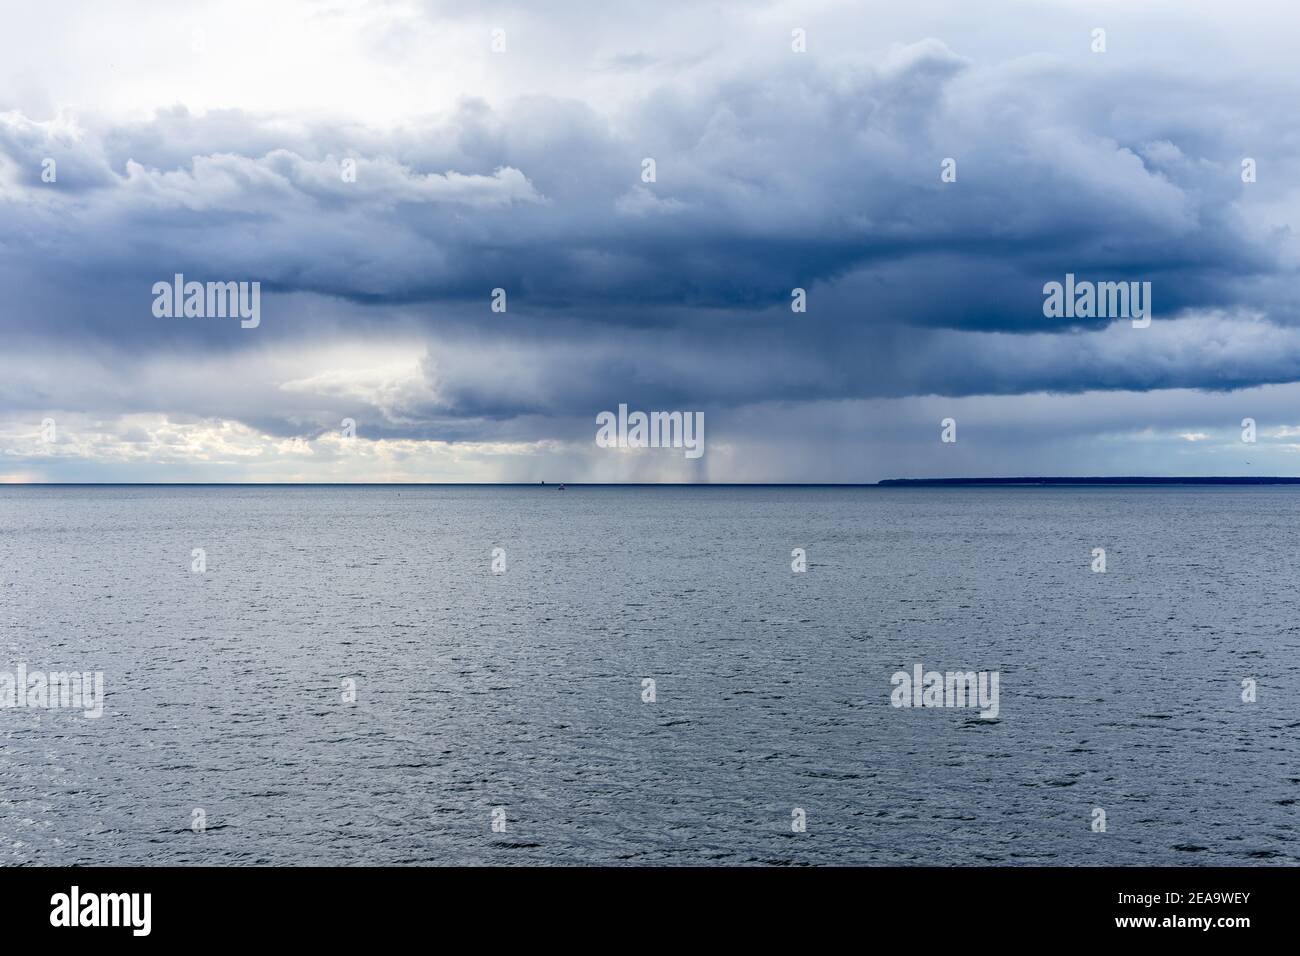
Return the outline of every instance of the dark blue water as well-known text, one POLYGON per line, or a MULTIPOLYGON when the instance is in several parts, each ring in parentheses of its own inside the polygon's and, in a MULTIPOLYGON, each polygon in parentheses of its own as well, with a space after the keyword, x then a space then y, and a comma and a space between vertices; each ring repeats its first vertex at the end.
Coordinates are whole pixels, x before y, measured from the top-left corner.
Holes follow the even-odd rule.
POLYGON ((0 709, 0 863, 577 863, 1270 864, 1298 862, 1295 801, 1300 797, 1300 615, 1296 615, 1300 490, 1283 488, 799 489, 794 488, 0 488, 0 668, 103 670, 108 699, 98 721, 69 710, 0 709), (999 718, 982 721, 973 709, 892 708, 890 675, 921 662, 927 669, 999 672, 999 718), (791 549, 807 549, 808 572, 791 573, 791 549), (1092 548, 1107 549, 1107 573, 1091 572, 1092 548), (193 548, 206 549, 207 572, 190 573, 193 548), (1242 702, 1242 679, 1257 680, 1257 702, 1242 702), (492 549, 505 549, 506 573, 492 574, 492 549), (1106 832, 1091 830, 1094 807, 1106 811, 1106 832), (807 832, 791 830, 794 809, 805 811, 807 832), (655 680, 655 702, 642 701, 643 678, 655 680), (344 679, 356 681, 356 703, 344 702, 344 679), (503 808, 505 832, 493 832, 493 808, 503 808))

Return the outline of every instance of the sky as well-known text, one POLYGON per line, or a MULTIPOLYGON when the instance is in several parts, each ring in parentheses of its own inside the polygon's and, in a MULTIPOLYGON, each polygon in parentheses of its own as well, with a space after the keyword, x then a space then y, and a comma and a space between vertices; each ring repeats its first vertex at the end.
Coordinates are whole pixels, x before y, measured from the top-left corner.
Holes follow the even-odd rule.
POLYGON ((1300 475, 1300 123, 1296 123, 1298 4, 1120 0, 613 4, 312 0, 38 5, 0 1, 0 481, 432 481, 872 482, 883 478, 1036 475, 1300 475), (1151 323, 1044 315, 1044 286, 1070 273, 1081 280, 1150 283, 1151 323), (596 416, 619 409, 703 413, 705 453, 694 459, 678 448, 601 447, 596 416), (156 315, 154 285, 185 281, 260 283, 257 327, 229 317, 156 315))

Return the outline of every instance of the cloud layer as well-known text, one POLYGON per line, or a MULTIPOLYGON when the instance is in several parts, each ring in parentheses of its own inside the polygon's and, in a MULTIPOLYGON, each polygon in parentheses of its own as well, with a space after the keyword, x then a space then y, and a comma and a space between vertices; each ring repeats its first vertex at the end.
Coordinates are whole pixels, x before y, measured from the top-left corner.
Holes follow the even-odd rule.
MULTIPOLYGON (((1243 473, 1226 452, 1243 405, 1288 414, 1269 397, 1300 379, 1298 135, 1292 122, 1295 85, 1268 29, 1179 8, 1172 35, 1130 10, 1005 3, 996 37, 959 7, 923 23, 892 13, 888 34, 849 6, 806 10, 728 3, 706 15, 683 5, 678 32, 633 13, 595 18, 560 4, 548 21, 515 6, 303 4, 298 37, 282 10, 280 56, 301 73, 222 101, 207 58, 230 50, 230 27, 205 5, 184 5, 192 70, 171 67, 175 83, 146 92, 139 63, 104 88, 78 66, 0 101, 0 423, 0 474, 57 479, 218 480, 534 480, 540 472, 612 480, 871 480, 896 474, 1007 473, 1016 460, 1052 473, 1243 473), (594 416, 618 406, 704 410, 710 422, 706 463, 593 448, 594 416), (194 280, 262 282, 262 324, 153 317, 151 286, 180 272, 194 280), (1065 276, 1152 283, 1154 323, 1044 318, 1042 286, 1065 276), (447 41, 433 110, 404 93, 338 92, 318 54, 417 76, 422 52, 447 41), (981 454, 935 458, 940 405, 975 415, 970 433, 1003 436, 981 454), (1017 403, 1052 409, 1053 434, 1012 427, 1017 403), (1116 421, 1087 415, 1110 392, 1133 417, 1116 421), (52 449, 37 436, 42 418, 62 420, 67 441, 52 449), (1154 395, 1178 396, 1187 414, 1148 417, 1154 395), (1218 57, 1190 71, 1180 53, 1218 42, 1218 57), (359 422, 359 446, 335 447, 342 418, 359 422), (1106 21, 1108 52, 1090 51, 1095 19, 1106 21), (792 28, 807 29, 808 53, 791 51, 792 28), (793 289, 806 290, 807 312, 791 311, 793 289), (846 439, 871 447, 871 455, 843 454, 846 439), (491 52, 492 29, 504 29, 506 52, 491 52), (491 311, 493 289, 505 290, 507 311, 491 311), (377 119, 355 113, 359 102, 375 102, 377 119), (870 47, 846 42, 870 28, 870 47)), ((1292 470, 1281 437, 1269 468, 1292 470)), ((1294 26, 1296 16, 1280 6, 1273 23, 1294 26)))

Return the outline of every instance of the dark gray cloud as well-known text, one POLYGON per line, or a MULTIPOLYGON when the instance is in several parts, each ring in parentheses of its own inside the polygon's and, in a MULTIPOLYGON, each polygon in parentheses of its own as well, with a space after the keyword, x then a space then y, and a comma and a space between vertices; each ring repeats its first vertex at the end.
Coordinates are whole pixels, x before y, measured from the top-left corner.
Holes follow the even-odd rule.
POLYGON ((787 296, 792 285, 825 283, 870 266, 901 321, 979 327, 1033 324, 1040 277, 1066 271, 1159 277, 1168 307, 1240 303, 1244 293, 1231 280, 1278 271, 1276 236, 1243 218, 1238 163, 1248 143, 1268 176, 1254 187, 1261 200, 1294 163, 1269 132, 1284 126, 1286 102, 1222 128, 1213 101, 1238 102, 1238 91, 1190 86, 1184 93, 1199 111, 1180 116, 1169 108, 1171 78, 1132 71, 1096 78, 1045 62, 1036 69, 977 69, 936 41, 924 41, 882 63, 834 70, 793 63, 760 76, 740 75, 705 90, 665 89, 611 120, 578 103, 529 96, 498 110, 473 100, 422 127, 383 134, 323 125, 296 127, 235 111, 195 116, 175 107, 148 122, 86 135, 70 149, 66 134, 15 117, 0 127, 0 143, 23 193, 6 211, 10 239, 22 228, 61 235, 59 266, 93 269, 125 249, 142 273, 164 273, 174 264, 260 275, 275 286, 366 301, 429 302, 481 296, 484 286, 508 285, 537 305, 595 307, 632 300, 641 305, 760 306, 787 296), (37 181, 44 155, 64 164, 57 188, 37 181), (642 156, 655 157, 660 180, 646 186, 638 178, 642 156), (939 183, 939 162, 950 155, 958 161, 958 183, 939 183), (342 183, 337 166, 345 156, 359 160, 358 182, 342 183), (936 293, 948 271, 963 293, 957 301, 936 293), (1097 108, 1097 102, 1125 103, 1122 117, 1097 108))

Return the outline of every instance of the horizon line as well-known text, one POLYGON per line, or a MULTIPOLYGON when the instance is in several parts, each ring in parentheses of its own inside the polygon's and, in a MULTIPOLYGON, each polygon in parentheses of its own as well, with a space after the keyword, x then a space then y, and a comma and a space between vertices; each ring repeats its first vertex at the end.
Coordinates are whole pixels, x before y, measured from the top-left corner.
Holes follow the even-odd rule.
POLYGON ((26 481, 0 482, 0 487, 390 487, 554 487, 571 485, 577 487, 660 487, 681 488, 734 487, 803 488, 873 488, 943 486, 1128 485, 1243 485, 1300 484, 1300 477, 1284 476, 1018 476, 1010 477, 887 478, 872 482, 596 482, 574 481, 503 481, 387 482, 365 481, 346 482, 276 481, 265 482, 217 481, 26 481))

